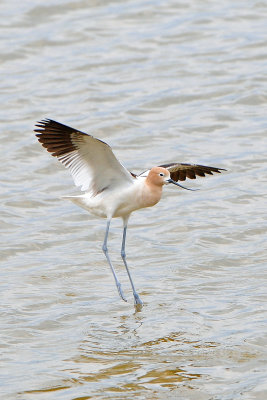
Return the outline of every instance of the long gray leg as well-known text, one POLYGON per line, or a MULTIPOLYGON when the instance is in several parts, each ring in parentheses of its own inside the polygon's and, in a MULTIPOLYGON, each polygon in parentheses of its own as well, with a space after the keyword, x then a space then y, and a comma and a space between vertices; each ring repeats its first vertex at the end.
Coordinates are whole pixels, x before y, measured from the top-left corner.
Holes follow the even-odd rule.
POLYGON ((115 271, 112 265, 108 252, 107 243, 109 231, 110 223, 112 221, 108 220, 107 223, 105 236, 103 244, 102 249, 105 255, 110 267, 115 280, 115 281, 119 294, 123 300, 127 302, 126 298, 124 296, 123 291, 121 287, 121 285, 118 279, 115 271))
POLYGON ((123 235, 121 251, 121 256, 125 266, 129 279, 131 284, 136 305, 143 305, 143 303, 140 297, 136 291, 134 285, 133 281, 131 277, 129 269, 126 261, 126 257, 125 246, 126 238, 127 226, 128 218, 123 220, 124 224, 123 229, 123 235))

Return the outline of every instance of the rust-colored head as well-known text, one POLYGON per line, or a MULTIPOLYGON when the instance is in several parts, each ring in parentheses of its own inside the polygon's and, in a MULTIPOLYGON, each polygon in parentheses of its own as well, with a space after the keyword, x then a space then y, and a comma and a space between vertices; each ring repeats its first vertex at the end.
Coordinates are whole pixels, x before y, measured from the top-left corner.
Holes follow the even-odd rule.
POLYGON ((147 184, 149 185, 161 187, 165 184, 169 183, 170 176, 170 172, 166 169, 161 167, 153 167, 150 171, 146 179, 147 184))

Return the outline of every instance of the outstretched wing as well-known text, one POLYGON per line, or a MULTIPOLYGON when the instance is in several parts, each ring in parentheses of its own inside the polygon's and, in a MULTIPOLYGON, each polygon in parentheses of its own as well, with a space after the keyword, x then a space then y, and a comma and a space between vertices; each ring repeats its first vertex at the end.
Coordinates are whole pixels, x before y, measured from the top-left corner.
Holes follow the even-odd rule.
POLYGON ((35 129, 39 142, 68 169, 70 170, 76 186, 81 186, 81 190, 90 192, 93 196, 110 186, 115 187, 128 182, 129 184, 133 182, 133 178, 130 172, 122 166, 113 153, 112 150, 108 144, 85 133, 62 124, 50 119, 44 119, 36 124, 37 129, 35 129))
POLYGON ((213 175, 213 172, 220 173, 221 171, 225 171, 225 169, 221 168, 206 166, 193 164, 179 163, 172 163, 168 164, 161 165, 159 166, 165 168, 170 171, 171 179, 172 179, 177 182, 178 181, 182 181, 186 180, 186 178, 192 179, 196 179, 196 175, 197 176, 205 177, 206 174, 211 175, 213 175))

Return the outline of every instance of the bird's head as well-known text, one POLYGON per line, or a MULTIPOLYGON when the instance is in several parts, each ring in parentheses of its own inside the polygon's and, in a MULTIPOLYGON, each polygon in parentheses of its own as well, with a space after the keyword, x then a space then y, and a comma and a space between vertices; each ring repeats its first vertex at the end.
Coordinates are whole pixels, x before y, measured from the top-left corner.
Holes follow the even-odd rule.
POLYGON ((195 189, 190 189, 183 186, 172 179, 171 178, 169 170, 165 168, 161 167, 153 167, 149 172, 148 176, 147 177, 147 182, 150 184, 161 187, 166 184, 170 184, 171 183, 184 189, 189 190, 193 190, 195 189))

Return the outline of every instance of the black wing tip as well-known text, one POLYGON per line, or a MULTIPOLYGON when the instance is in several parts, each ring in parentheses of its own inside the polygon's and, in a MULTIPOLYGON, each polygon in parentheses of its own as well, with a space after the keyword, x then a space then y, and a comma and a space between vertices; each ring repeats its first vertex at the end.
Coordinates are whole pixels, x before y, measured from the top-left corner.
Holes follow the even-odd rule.
POLYGON ((181 163, 168 163, 170 164, 161 165, 161 167, 166 168, 170 171, 171 177, 173 180, 178 181, 184 181, 188 178, 189 179, 195 179, 199 176, 200 177, 204 177, 207 175, 214 175, 214 173, 221 173, 222 171, 226 171, 226 169, 204 165, 197 164, 181 163))
POLYGON ((35 126, 41 125, 45 125, 49 123, 57 123, 57 122, 49 118, 45 118, 43 119, 39 121, 38 120, 35 126))
MULTIPOLYGON (((193 168, 194 167, 199 168, 203 168, 203 172, 207 173, 211 172, 210 173, 214 172, 221 173, 221 171, 227 171, 226 169, 222 168, 215 167, 211 166, 207 166, 198 164, 191 164, 193 168)), ((190 164, 184 164, 182 165, 186 165, 190 166, 190 164)))
POLYGON ((166 164, 160 165, 160 167, 168 169, 172 167, 179 166, 177 165, 188 167, 199 167, 201 168, 215 170, 212 172, 221 171, 227 171, 226 169, 222 168, 215 167, 202 165, 200 164, 181 163, 180 163, 170 163, 166 164))
POLYGON ((77 133, 81 135, 91 136, 86 133, 79 130, 71 127, 49 118, 44 118, 36 123, 35 126, 34 132, 40 133, 40 134, 44 133, 44 134, 48 133, 48 134, 52 133, 52 134, 56 133, 61 134, 61 133, 68 134, 77 133))
POLYGON ((221 173, 221 171, 228 171, 226 169, 222 168, 211 167, 213 168, 210 172, 212 175, 212 172, 221 173))
MULTIPOLYGON (((44 132, 45 128, 49 126, 51 124, 60 124, 58 122, 48 118, 45 118, 41 120, 36 122, 35 127, 38 128, 43 128, 41 129, 34 129, 34 132, 38 132, 40 133, 44 132)), ((37 137, 41 135, 36 135, 37 137)))

